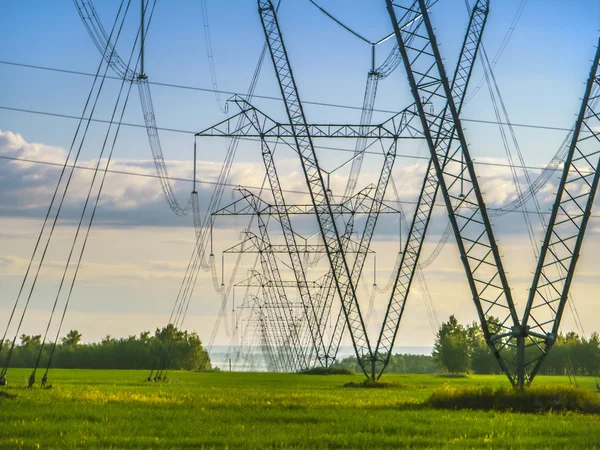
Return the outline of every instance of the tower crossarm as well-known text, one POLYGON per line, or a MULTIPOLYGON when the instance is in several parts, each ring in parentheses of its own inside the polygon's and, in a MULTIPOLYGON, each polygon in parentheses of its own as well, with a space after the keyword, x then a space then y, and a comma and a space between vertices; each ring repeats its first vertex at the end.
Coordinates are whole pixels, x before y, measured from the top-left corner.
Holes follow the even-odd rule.
POLYGON ((210 127, 196 133, 195 137, 252 137, 256 138, 260 136, 252 125, 246 122, 243 126, 239 126, 239 119, 244 117, 251 113, 260 124, 261 129, 266 133, 273 136, 284 135, 289 134, 289 130, 284 132, 285 126, 277 122, 242 98, 236 95, 232 101, 239 107, 240 111, 224 120, 210 127))
POLYGON ((246 188, 238 185, 234 190, 241 194, 240 198, 225 206, 217 210, 212 213, 213 216, 224 215, 224 216, 237 215, 252 215, 261 214, 273 205, 270 204, 254 194, 246 188))
POLYGON ((424 0, 399 1, 385 0, 415 103, 450 220, 473 299, 486 341, 511 383, 517 384, 516 365, 512 348, 521 335, 520 325, 489 218, 475 172, 458 112, 443 64, 427 9, 424 0), (398 22, 412 21, 420 13, 424 20, 415 27, 400 27, 398 22))
POLYGON ((522 321, 522 327, 528 338, 528 349, 524 352, 523 377, 527 383, 531 382, 556 339, 583 242, 598 186, 600 173, 600 43, 599 42, 566 158, 563 171, 547 228, 522 321))
POLYGON ((248 230, 244 230, 243 233, 245 235, 244 239, 240 242, 224 250, 223 253, 232 253, 236 254, 243 253, 257 253, 261 251, 262 247, 260 239, 257 235, 252 232, 248 230))
MULTIPOLYGON (((283 124, 277 122, 242 98, 236 98, 235 103, 241 109, 238 113, 218 123, 195 134, 196 137, 256 138, 263 138, 268 140, 285 139, 292 139, 296 137, 327 138, 360 139, 365 142, 369 140, 404 139, 423 139, 422 131, 410 122, 417 116, 415 108, 411 106, 394 115, 382 123, 376 124, 307 124, 305 129, 297 130, 298 134, 294 134, 295 128, 290 124, 283 124), (260 124, 261 133, 247 123, 240 127, 238 119, 251 113, 260 124)), ((365 143, 363 150, 367 147, 365 143)))
MULTIPOLYGON (((406 245, 402 254, 400 264, 396 273, 394 283, 377 344, 375 368, 378 379, 388 364, 391 356, 392 350, 413 278, 418 267, 418 262, 432 213, 439 186, 436 171, 431 158, 427 166, 423 183, 409 230, 406 245)), ((478 0, 471 11, 470 19, 454 74, 451 90, 453 100, 460 116, 466 92, 481 42, 489 10, 489 0, 478 0)), ((455 139, 455 132, 449 139, 455 139)))
MULTIPOLYGON (((246 238, 241 242, 223 251, 223 253, 229 253, 233 254, 246 253, 256 254, 265 251, 276 254, 288 254, 289 250, 286 244, 271 244, 266 251, 261 245, 261 238, 250 232, 246 232, 246 238)), ((305 255, 326 254, 326 250, 323 244, 299 244, 298 246, 300 253, 305 255)), ((350 239, 347 245, 346 253, 351 254, 355 254, 361 251, 359 242, 350 239)), ((314 283, 308 282, 309 287, 322 287, 322 285, 314 285, 314 283)), ((376 254, 373 250, 369 249, 368 254, 376 254)))
MULTIPOLYGON (((332 210, 336 216, 344 215, 365 214, 369 214, 372 209, 371 204, 376 201, 379 206, 379 214, 400 214, 398 209, 384 202, 370 193, 375 187, 363 189, 342 203, 331 203, 332 210)), ((259 214, 277 216, 279 215, 277 204, 270 204, 246 189, 242 197, 214 212, 212 216, 254 215, 259 214), (251 206, 256 203, 256 207, 251 206)), ((315 207, 311 204, 286 204, 286 210, 288 215, 315 215, 315 207)), ((240 191, 241 187, 237 187, 236 190, 240 191)))
MULTIPOLYGON (((282 280, 276 283, 275 281, 265 278, 263 274, 257 270, 251 269, 250 272, 250 276, 244 280, 243 280, 235 284, 236 287, 261 287, 265 285, 269 286, 277 284, 282 287, 287 288, 297 288, 297 283, 293 280, 282 280)), ((317 281, 307 281, 308 285, 313 288, 320 287, 320 283, 317 281)))

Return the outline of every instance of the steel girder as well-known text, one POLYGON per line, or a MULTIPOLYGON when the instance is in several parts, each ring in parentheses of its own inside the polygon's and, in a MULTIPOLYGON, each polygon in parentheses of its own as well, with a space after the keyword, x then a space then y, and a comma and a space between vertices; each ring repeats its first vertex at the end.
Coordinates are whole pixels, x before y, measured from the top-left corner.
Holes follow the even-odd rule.
MULTIPOLYGON (((426 170, 423 183, 413 218, 411 222, 406 244, 396 276, 375 352, 375 370, 377 379, 381 376, 389 362, 392 350, 413 278, 418 267, 418 263, 424 240, 431 217, 439 186, 435 167, 430 159, 426 170)), ((452 96, 460 116, 468 85, 481 42, 489 10, 489 0, 479 0, 472 9, 468 27, 455 71, 451 88, 452 96)), ((431 100, 431 95, 422 102, 427 105, 431 100)))
POLYGON ((387 0, 386 4, 394 30, 423 129, 455 236, 470 288, 486 341, 512 384, 517 384, 517 364, 512 350, 523 335, 491 225, 475 172, 451 87, 445 72, 432 26, 424 0, 418 0, 406 6, 387 0), (396 11, 407 20, 422 13, 424 21, 415 30, 399 28, 396 11), (434 112, 427 113, 422 98, 429 98, 434 112))
POLYGON ((534 276, 521 326, 528 339, 527 343, 520 348, 519 360, 519 381, 530 384, 556 339, 576 267, 598 186, 600 174, 600 41, 599 41, 566 159, 556 198, 554 203, 534 276))
MULTIPOLYGON (((273 140, 279 139, 308 138, 334 138, 367 140, 372 139, 378 140, 385 139, 423 139, 423 133, 415 126, 410 125, 411 120, 416 116, 416 111, 411 107, 405 109, 389 118, 383 123, 370 125, 350 124, 307 124, 305 129, 297 130, 300 134, 294 134, 295 127, 290 124, 282 124, 276 121, 240 97, 236 96, 233 102, 239 107, 240 112, 210 127, 195 134, 196 137, 207 137, 250 138, 273 140), (237 126, 239 118, 252 113, 261 131, 259 133, 256 128, 247 123, 241 127, 237 126)), ((363 150, 367 147, 365 142, 363 150)))
POLYGON ((372 357, 372 353, 364 323, 356 297, 355 287, 352 281, 352 276, 345 257, 341 237, 338 231, 327 190, 319 165, 297 89, 272 2, 268 0, 258 0, 258 6, 263 28, 292 130, 292 133, 310 194, 317 213, 317 218, 337 289, 341 299, 348 299, 342 305, 347 320, 358 359, 372 357))

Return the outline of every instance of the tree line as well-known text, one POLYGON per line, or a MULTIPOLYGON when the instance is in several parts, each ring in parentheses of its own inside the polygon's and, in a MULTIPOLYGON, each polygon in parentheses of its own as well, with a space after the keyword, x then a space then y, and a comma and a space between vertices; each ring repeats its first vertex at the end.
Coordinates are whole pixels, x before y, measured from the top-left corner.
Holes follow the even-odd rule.
MULTIPOLYGON (((148 331, 118 339, 107 336, 98 343, 81 343, 82 335, 76 330, 71 330, 56 347, 51 366, 55 368, 128 369, 207 370, 212 370, 210 358, 197 333, 179 330, 171 324, 161 329, 156 329, 153 336, 148 331)), ((442 372, 451 373, 501 374, 498 364, 486 343, 480 325, 475 322, 468 325, 461 325, 453 315, 443 323, 437 333, 432 355, 395 354, 391 356, 385 373, 402 373, 429 374, 442 372)), ((549 375, 598 375, 600 371, 600 336, 595 332, 587 339, 573 332, 558 335, 556 342, 544 361, 539 373, 549 375)), ((19 344, 15 346, 10 363, 11 367, 29 368, 35 366, 41 347, 41 335, 21 335, 19 344)), ((335 367, 361 372, 356 357, 349 357, 335 363, 335 367)), ((53 345, 45 343, 39 363, 46 366, 53 345)), ((0 356, 0 365, 4 364, 8 352, 4 350, 0 356)), ((11 343, 7 340, 2 347, 8 349, 11 343)))
MULTIPOLYGON (((450 316, 449 321, 442 324, 437 334, 432 356, 438 363, 441 369, 453 373, 471 372, 481 374, 489 374, 500 373, 499 367, 484 339, 483 333, 479 324, 475 322, 466 326, 459 324, 455 316, 450 316)), ((540 369, 539 374, 554 375, 598 375, 600 371, 600 336, 594 332, 587 339, 574 332, 569 332, 565 334, 559 334, 554 345, 546 357, 540 369)), ((492 320, 491 324, 499 322, 492 320)))
MULTIPOLYGON (((108 369, 159 369, 199 371, 212 369, 210 358, 196 332, 182 331, 170 324, 162 329, 157 328, 152 336, 149 331, 123 338, 115 339, 108 335, 98 343, 82 343, 82 335, 76 330, 71 330, 57 345, 52 358, 51 368, 108 369)), ((18 345, 15 345, 10 362, 11 367, 32 368, 35 364, 42 346, 42 335, 31 336, 22 334, 18 345)), ((43 348, 40 363, 41 367, 47 365, 53 345, 46 343, 43 348)), ((0 365, 3 365, 9 351, 3 351, 0 357, 0 365)), ((2 349, 10 349, 11 342, 6 340, 2 349)))
MULTIPOLYGON (((395 354, 390 357, 390 362, 384 372, 389 373, 412 373, 416 374, 453 373, 500 374, 501 370, 485 341, 481 327, 478 323, 474 322, 468 325, 461 325, 453 314, 446 322, 442 323, 437 333, 432 355, 395 354)), ((540 369, 539 374, 554 375, 600 375, 600 336, 595 332, 587 339, 573 332, 560 334, 540 369)), ((356 357, 352 356, 337 362, 334 366, 359 372, 363 371, 358 364, 356 357)), ((498 321, 490 320, 491 326, 498 321)))
MULTIPOLYGON (((389 363, 383 373, 398 373, 421 374, 431 374, 439 372, 438 365, 431 355, 401 354, 391 355, 389 363)), ((356 372, 363 372, 354 355, 335 362, 334 367, 346 369, 356 372)))

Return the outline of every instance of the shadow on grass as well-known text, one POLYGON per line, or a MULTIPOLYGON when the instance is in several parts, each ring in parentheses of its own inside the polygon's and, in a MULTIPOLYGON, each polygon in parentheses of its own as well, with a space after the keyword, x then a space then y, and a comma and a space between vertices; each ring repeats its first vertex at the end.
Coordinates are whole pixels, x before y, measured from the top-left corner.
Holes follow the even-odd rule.
POLYGON ((452 379, 461 378, 469 378, 469 375, 465 373, 440 373, 442 374, 437 374, 434 376, 441 378, 448 378, 452 379))
POLYGON ((405 384, 395 382, 383 381, 377 381, 365 380, 361 382, 349 382, 343 385, 343 387, 348 388, 355 388, 378 389, 390 388, 399 389, 403 389, 408 386, 405 384))
POLYGON ((572 411, 591 414, 600 414, 600 395, 585 389, 569 386, 537 386, 519 390, 508 387, 461 387, 445 386, 432 394, 425 404, 433 408, 446 409, 457 409, 510 411, 527 413, 560 412, 572 411))
POLYGON ((333 367, 316 367, 314 368, 299 372, 299 374, 304 375, 353 375, 356 373, 353 371, 345 368, 333 367))
POLYGON ((15 394, 11 394, 7 392, 0 391, 0 399, 13 399, 17 397, 17 395, 15 394))

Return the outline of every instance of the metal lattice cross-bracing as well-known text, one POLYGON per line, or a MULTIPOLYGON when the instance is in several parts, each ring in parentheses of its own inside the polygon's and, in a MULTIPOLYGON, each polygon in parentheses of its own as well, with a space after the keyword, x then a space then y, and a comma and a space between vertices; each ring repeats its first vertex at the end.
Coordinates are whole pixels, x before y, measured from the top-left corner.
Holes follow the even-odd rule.
POLYGON ((385 0, 407 74, 412 94, 418 109, 426 139, 452 226, 486 341, 512 383, 516 384, 516 363, 512 349, 516 337, 521 335, 520 326, 496 242, 474 170, 450 84, 446 75, 426 6, 423 0, 399 3, 385 0), (398 27, 398 16, 407 21, 421 13, 425 20, 415 29, 398 27), (423 100, 429 98, 428 112, 423 100))
POLYGON ((273 5, 270 1, 259 0, 258 5, 264 32, 281 91, 292 130, 295 137, 295 143, 311 198, 316 210, 316 214, 324 244, 326 248, 337 290, 341 298, 349 300, 342 304, 358 358, 373 357, 364 323, 356 297, 356 291, 352 281, 351 273, 344 255, 342 242, 330 204, 322 174, 320 170, 312 140, 308 132, 308 126, 302 107, 273 5))
POLYGON ((555 341, 573 277, 599 182, 600 150, 600 42, 599 42, 575 127, 546 233, 522 322, 522 326, 528 337, 527 345, 523 345, 521 359, 521 378, 529 384, 537 372, 547 353, 555 341))
MULTIPOLYGON (((275 203, 278 217, 283 233, 290 258, 292 267, 304 308, 306 318, 312 341, 312 346, 315 350, 317 360, 323 365, 325 358, 325 349, 323 337, 318 325, 318 319, 315 306, 306 279, 306 274, 301 257, 301 251, 297 243, 296 238, 286 206, 283 193, 277 173, 273 157, 273 153, 267 142, 263 139, 261 143, 262 155, 265 168, 275 203)), ((246 117, 259 133, 262 133, 261 123, 257 115, 251 110, 246 117)))
MULTIPOLYGON (((389 362, 393 346, 404 308, 417 267, 425 236, 431 217, 439 186, 435 167, 430 159, 427 167, 425 176, 409 231, 408 238, 399 266, 377 345, 375 366, 376 378, 380 377, 389 362)), ((469 81, 483 34, 489 10, 489 0, 480 0, 475 5, 472 11, 466 35, 462 46, 451 89, 454 102, 460 115, 469 81)), ((431 102, 431 95, 423 99, 424 104, 431 102)), ((415 28, 422 26, 419 22, 415 28)), ((454 134, 450 139, 455 139, 454 134)))
MULTIPOLYGON (((279 347, 286 353, 286 358, 289 362, 289 367, 299 370, 307 368, 308 364, 305 358, 304 352, 299 340, 296 321, 288 300, 281 278, 280 272, 277 261, 272 252, 266 251, 270 246, 270 239, 267 230, 267 226, 260 214, 256 215, 260 232, 260 247, 259 256, 263 272, 263 274, 268 274, 273 281, 273 284, 262 283, 262 287, 264 299, 269 299, 270 303, 277 306, 279 315, 277 320, 278 326, 282 334, 288 331, 291 335, 291 346, 288 344, 280 343, 279 347)), ((254 208, 258 211, 257 197, 251 195, 246 191, 240 188, 242 192, 250 202, 254 208)))

